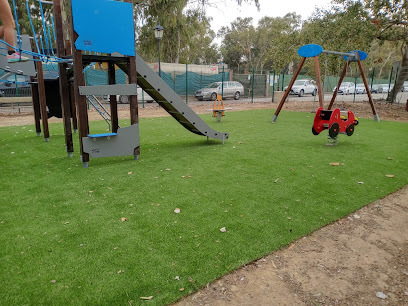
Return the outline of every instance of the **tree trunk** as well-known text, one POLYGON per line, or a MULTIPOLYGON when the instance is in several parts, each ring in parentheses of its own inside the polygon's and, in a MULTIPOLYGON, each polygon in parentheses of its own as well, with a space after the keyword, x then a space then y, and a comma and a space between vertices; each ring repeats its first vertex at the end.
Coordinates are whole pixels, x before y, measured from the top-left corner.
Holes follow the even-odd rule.
POLYGON ((177 64, 179 63, 180 53, 180 48, 181 42, 180 31, 177 31, 177 51, 176 49, 177 54, 174 62, 177 64))
POLYGON ((395 85, 391 91, 388 97, 387 101, 391 103, 395 102, 396 94, 401 91, 404 82, 408 77, 408 44, 405 44, 404 48, 403 48, 401 65, 400 69, 395 85))

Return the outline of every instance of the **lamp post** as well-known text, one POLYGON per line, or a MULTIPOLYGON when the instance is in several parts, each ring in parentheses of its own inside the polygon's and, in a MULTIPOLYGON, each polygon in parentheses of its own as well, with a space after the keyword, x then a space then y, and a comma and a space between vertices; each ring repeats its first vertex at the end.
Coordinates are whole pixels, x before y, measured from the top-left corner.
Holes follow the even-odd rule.
POLYGON ((159 76, 161 79, 161 74, 160 57, 160 42, 163 36, 164 28, 158 22, 158 24, 154 29, 155 38, 158 40, 158 54, 159 72, 159 76))

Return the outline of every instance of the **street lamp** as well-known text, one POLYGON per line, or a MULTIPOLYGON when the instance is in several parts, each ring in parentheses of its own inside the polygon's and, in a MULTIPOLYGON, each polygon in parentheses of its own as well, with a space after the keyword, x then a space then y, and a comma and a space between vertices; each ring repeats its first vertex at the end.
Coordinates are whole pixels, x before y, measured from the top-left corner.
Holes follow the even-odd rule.
POLYGON ((158 22, 158 24, 154 29, 155 38, 158 40, 158 55, 159 71, 159 75, 161 79, 161 75, 160 58, 160 42, 163 36, 164 28, 158 22))

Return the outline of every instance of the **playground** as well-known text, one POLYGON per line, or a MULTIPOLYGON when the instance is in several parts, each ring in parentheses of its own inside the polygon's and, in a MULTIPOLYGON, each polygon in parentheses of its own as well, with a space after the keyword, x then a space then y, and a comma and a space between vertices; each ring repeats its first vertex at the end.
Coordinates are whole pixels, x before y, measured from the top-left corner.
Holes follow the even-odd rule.
MULTIPOLYGON (((145 144, 144 157, 137 162, 127 158, 114 158, 107 164, 104 159, 97 160, 95 166, 83 171, 79 162, 72 163, 58 147, 63 138, 62 123, 49 123, 55 134, 49 143, 39 142, 32 125, 0 128, 3 144, 1 154, 6 177, 13 173, 9 182, 5 182, 2 190, 7 193, 2 225, 13 244, 3 241, 7 255, 7 290, 6 300, 19 301, 22 296, 14 290, 23 285, 26 300, 76 300, 85 304, 89 293, 93 302, 110 304, 113 300, 119 303, 159 305, 175 301, 182 296, 198 290, 197 294, 182 300, 181 304, 230 303, 238 305, 245 301, 272 303, 282 300, 291 305, 336 302, 378 301, 377 292, 387 294, 389 303, 404 301, 407 244, 399 240, 406 236, 407 202, 407 189, 357 211, 356 209, 406 185, 406 119, 391 122, 402 110, 396 109, 387 116, 376 104, 383 120, 380 124, 373 122, 368 103, 352 107, 361 121, 357 134, 340 142, 334 151, 309 132, 314 114, 307 111, 311 104, 287 102, 277 125, 281 138, 264 139, 270 128, 270 122, 261 119, 273 113, 273 104, 247 104, 227 113, 222 122, 218 123, 201 107, 203 119, 210 124, 221 125, 238 136, 224 145, 214 143, 206 146, 190 137, 156 106, 147 108, 146 116, 141 115, 143 139, 145 144), (308 191, 305 181, 311 177, 319 186, 308 191), (42 289, 31 287, 30 275, 43 285, 42 289), (198 289, 227 273, 203 292, 198 289), (312 230, 333 222, 304 239, 312 230), (17 270, 9 270, 14 259, 22 262, 13 264, 17 270), (99 272, 96 268, 101 260, 104 268, 99 272), (253 129, 242 127, 243 120, 253 129), (285 143, 288 149, 275 145, 285 143), (345 154, 349 150, 353 151, 352 157, 345 154), (362 244, 368 237, 371 244, 362 244), (283 247, 278 253, 268 253, 283 247), (384 146, 378 149, 377 140, 384 146), (45 190, 36 186, 48 186, 45 190), (304 130, 302 134, 292 132, 304 130), (338 162, 339 166, 329 165, 338 162)), ((91 124, 103 127, 105 122, 99 120, 91 124)))
POLYGON ((27 47, 17 46, 31 58, 25 63, 11 63, 1 54, 2 65, 6 70, 38 78, 31 84, 34 116, 29 122, 26 116, 1 116, 0 149, 2 184, 0 191, 1 264, 0 299, 4 304, 163 305, 179 301, 183 304, 219 304, 236 299, 236 304, 293 304, 374 303, 381 299, 394 304, 407 302, 407 204, 408 164, 407 121, 399 109, 373 102, 361 63, 368 54, 362 51, 341 52, 324 50, 320 45, 305 45, 298 50, 302 60, 279 104, 273 103, 224 103, 220 94, 210 110, 206 104, 189 105, 135 52, 133 5, 129 1, 71 0, 71 40, 64 40, 60 0, 43 3, 53 6, 57 55, 39 54, 39 43, 32 44, 36 50, 29 52, 29 37, 20 36, 27 47), (338 82, 339 86, 349 65, 357 62, 369 99, 363 103, 335 103, 337 88, 326 110, 317 55, 323 52, 344 56, 345 68, 338 82), (314 59, 319 103, 285 100, 307 56, 314 59), (84 70, 95 63, 108 63, 108 85, 89 86, 85 81, 84 70), (51 58, 58 64, 58 79, 44 80, 43 64, 51 58), (138 109, 138 85, 156 101, 147 107, 138 109), (55 110, 49 102, 59 96, 61 119, 47 119, 55 110), (128 84, 116 84, 115 64, 128 76, 128 84), (110 115, 97 100, 98 96, 109 96, 110 115), (117 95, 129 96, 129 105, 118 107, 117 95), (106 18, 113 13, 123 17, 104 27, 106 18), (95 114, 102 115, 103 120, 95 120, 95 114), (91 102, 97 111, 88 108, 91 102))

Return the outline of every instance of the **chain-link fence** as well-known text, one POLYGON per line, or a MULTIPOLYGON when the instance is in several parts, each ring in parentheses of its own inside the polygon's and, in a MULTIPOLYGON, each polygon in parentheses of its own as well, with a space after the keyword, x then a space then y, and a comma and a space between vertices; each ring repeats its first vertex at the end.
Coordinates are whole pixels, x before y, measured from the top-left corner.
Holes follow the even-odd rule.
MULTIPOLYGON (((229 69, 222 65, 201 70, 195 64, 191 69, 189 65, 179 66, 175 70, 167 69, 161 71, 161 78, 187 103, 202 103, 207 100, 209 104, 214 98, 211 94, 204 98, 197 96, 196 92, 209 87, 214 87, 214 83, 218 84, 218 90, 210 89, 221 95, 232 104, 235 98, 242 102, 279 102, 285 88, 292 79, 293 74, 277 73, 273 70, 267 71, 261 71, 253 69, 229 69), (226 92, 232 81, 239 82, 243 88, 238 90, 239 94, 227 95, 226 92)), ((16 109, 26 111, 25 106, 27 102, 22 98, 31 96, 31 86, 27 81, 23 82, 13 82, 12 78, 0 70, 0 99, 1 113, 7 106, 11 107, 11 112, 16 112, 16 109), (13 101, 4 101, 3 97, 14 97, 13 101)), ((377 99, 387 99, 396 82, 398 74, 408 75, 407 71, 401 70, 400 66, 395 66, 388 72, 389 78, 378 78, 377 75, 387 75, 385 71, 374 68, 364 68, 365 73, 371 92, 377 94, 382 94, 377 99)), ((88 86, 108 84, 107 70, 96 65, 85 70, 85 79, 88 86)), ((350 82, 354 84, 353 89, 350 93, 354 96, 353 101, 358 93, 358 88, 363 82, 357 66, 353 64, 348 68, 343 83, 350 82)), ((336 75, 327 75, 323 73, 321 77, 324 92, 328 95, 332 93, 338 83, 342 71, 340 69, 336 75)), ((116 69, 116 83, 121 84, 127 83, 127 76, 122 70, 116 69)), ((314 73, 312 74, 300 74, 296 79, 315 79, 314 73)), ((401 93, 396 93, 392 100, 397 103, 403 103, 401 93)), ((137 100, 145 107, 145 96, 143 93, 137 100)), ((402 89, 408 92, 408 81, 402 89)), ((290 99, 296 99, 296 95, 290 95, 290 99)), ((158 74, 158 69, 153 68, 158 74)), ((316 95, 313 99, 317 99, 316 95)))

